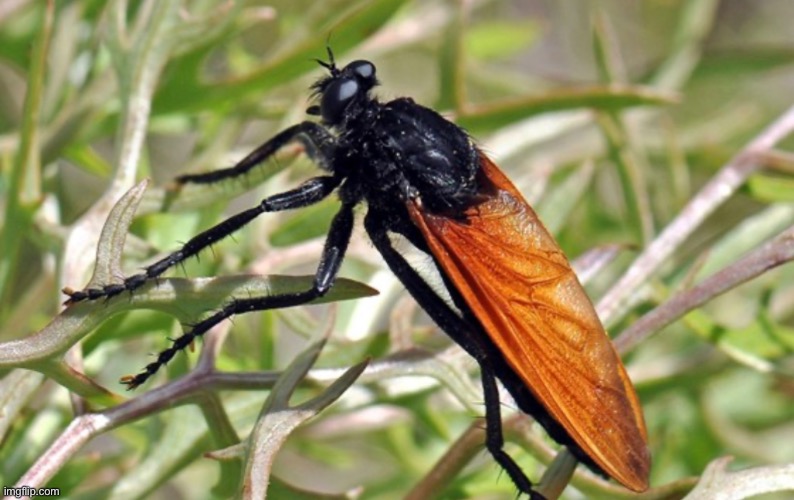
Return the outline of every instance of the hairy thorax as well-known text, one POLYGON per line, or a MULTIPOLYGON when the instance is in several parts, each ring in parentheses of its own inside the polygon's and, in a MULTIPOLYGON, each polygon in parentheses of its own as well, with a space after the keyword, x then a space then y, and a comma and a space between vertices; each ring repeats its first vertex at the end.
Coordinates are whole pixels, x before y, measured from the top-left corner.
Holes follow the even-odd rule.
POLYGON ((417 105, 411 99, 401 98, 387 103, 371 102, 340 128, 340 144, 337 153, 338 165, 345 169, 357 169, 361 174, 363 195, 371 206, 395 195, 404 200, 419 197, 431 212, 443 213, 460 212, 470 204, 477 190, 478 151, 466 133, 450 123, 434 111, 417 105))

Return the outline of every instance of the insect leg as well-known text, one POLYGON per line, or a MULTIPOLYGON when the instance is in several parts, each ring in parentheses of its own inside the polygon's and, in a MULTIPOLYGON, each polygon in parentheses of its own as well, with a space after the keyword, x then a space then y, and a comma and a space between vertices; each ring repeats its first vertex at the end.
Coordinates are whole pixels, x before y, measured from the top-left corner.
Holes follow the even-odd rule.
POLYGON ((91 288, 79 291, 63 290, 70 297, 66 304, 101 298, 110 298, 125 291, 132 292, 150 280, 156 278, 175 265, 197 254, 202 250, 233 233, 263 213, 298 208, 317 203, 329 195, 341 183, 341 178, 334 176, 322 176, 310 179, 295 189, 266 198, 258 205, 235 215, 190 239, 182 248, 145 268, 143 272, 125 278, 122 283, 106 285, 99 288, 91 288))
POLYGON ((131 390, 142 384, 161 367, 170 361, 175 354, 189 346, 194 340, 222 321, 234 315, 255 311, 296 306, 304 304, 322 296, 331 288, 341 266, 352 232, 354 220, 353 204, 343 205, 333 220, 315 276, 312 288, 304 291, 261 297, 231 300, 220 309, 208 317, 192 326, 190 330, 176 339, 170 347, 159 353, 156 360, 148 365, 137 375, 123 378, 122 382, 131 390))
POLYGON ((499 465, 503 468, 519 490, 528 494, 531 500, 545 500, 545 497, 534 490, 531 482, 512 458, 504 450, 504 439, 501 416, 501 406, 495 373, 489 363, 480 362, 481 374, 485 404, 486 437, 485 446, 499 465))
POLYGON ((504 440, 502 432, 499 396, 494 372, 486 350, 473 334, 474 326, 466 321, 458 314, 438 295, 393 246, 378 216, 371 211, 365 219, 365 227, 374 245, 391 269, 421 306, 441 329, 478 361, 481 367, 486 411, 486 448, 507 473, 517 488, 534 500, 543 500, 543 496, 534 491, 531 482, 516 463, 503 449, 504 440))
POLYGON ((250 153, 232 167, 199 174, 188 174, 177 177, 176 181, 181 184, 193 183, 198 184, 208 184, 243 175, 259 164, 266 160, 284 146, 294 140, 301 142, 304 146, 308 155, 327 170, 332 158, 336 143, 335 137, 324 127, 314 122, 306 121, 285 129, 250 153))

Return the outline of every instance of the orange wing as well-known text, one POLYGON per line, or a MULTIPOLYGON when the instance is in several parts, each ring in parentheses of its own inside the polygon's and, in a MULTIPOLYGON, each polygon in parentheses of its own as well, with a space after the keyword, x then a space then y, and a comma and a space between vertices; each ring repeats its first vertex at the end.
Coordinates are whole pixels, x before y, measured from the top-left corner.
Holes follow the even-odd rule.
POLYGON ((424 212, 418 202, 408 203, 409 212, 444 272, 452 281, 510 366, 552 417, 563 426, 577 445, 607 474, 631 490, 640 491, 647 489, 650 464, 645 424, 637 396, 624 368, 593 307, 562 251, 516 188, 489 159, 481 154, 481 183, 484 200, 467 210, 463 221, 424 212))

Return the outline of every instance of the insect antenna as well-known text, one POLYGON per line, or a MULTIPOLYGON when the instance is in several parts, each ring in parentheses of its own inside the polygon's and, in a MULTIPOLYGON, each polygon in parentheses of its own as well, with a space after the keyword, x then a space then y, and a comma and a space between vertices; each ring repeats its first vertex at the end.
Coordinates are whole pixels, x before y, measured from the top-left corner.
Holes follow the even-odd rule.
POLYGON ((331 35, 330 32, 327 40, 326 43, 326 49, 329 59, 330 64, 332 68, 336 68, 335 60, 334 55, 332 49, 330 45, 330 37, 331 35))
POLYGON ((332 76, 336 76, 340 73, 335 63, 335 59, 330 43, 331 34, 330 32, 326 40, 326 49, 329 61, 327 62, 321 60, 316 58, 314 60, 319 64, 330 72, 332 76))

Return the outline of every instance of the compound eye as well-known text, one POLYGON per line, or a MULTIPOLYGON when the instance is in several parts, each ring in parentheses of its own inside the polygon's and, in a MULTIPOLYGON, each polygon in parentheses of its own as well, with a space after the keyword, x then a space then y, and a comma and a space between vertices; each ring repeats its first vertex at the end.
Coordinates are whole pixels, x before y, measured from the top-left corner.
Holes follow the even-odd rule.
POLYGON ((324 120, 330 123, 340 123, 342 116, 345 109, 354 96, 358 93, 360 87, 358 83, 355 79, 343 78, 330 83, 328 87, 324 90, 321 102, 321 111, 324 120))
POLYGON ((335 94, 334 98, 339 101, 346 101, 353 97, 358 92, 359 84, 354 80, 340 80, 328 90, 335 94))
POLYGON ((375 75, 375 66, 370 61, 356 61, 351 64, 353 72, 359 77, 365 80, 370 80, 374 79, 375 75))

